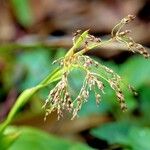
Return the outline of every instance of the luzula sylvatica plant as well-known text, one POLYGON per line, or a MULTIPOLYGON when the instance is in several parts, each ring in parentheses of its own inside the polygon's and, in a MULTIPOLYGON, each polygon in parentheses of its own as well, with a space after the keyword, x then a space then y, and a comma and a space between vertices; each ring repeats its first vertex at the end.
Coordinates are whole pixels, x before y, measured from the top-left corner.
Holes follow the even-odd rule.
MULTIPOLYGON (((125 45, 127 49, 133 52, 137 52, 141 54, 146 58, 150 57, 148 53, 143 46, 135 42, 129 35, 130 31, 129 30, 123 31, 122 30, 123 27, 135 18, 132 14, 122 19, 112 30, 110 39, 104 41, 89 34, 89 30, 82 32, 79 30, 74 34, 73 41, 73 45, 65 56, 65 57, 59 59, 53 62, 58 64, 58 67, 51 73, 41 82, 36 86, 23 91, 17 99, 14 105, 10 111, 5 121, 0 124, 0 135, 4 130, 9 125, 19 109, 39 90, 50 85, 52 82, 57 82, 55 87, 51 90, 43 106, 46 110, 45 120, 47 115, 56 110, 58 114, 58 119, 63 116, 63 111, 66 110, 72 114, 72 120, 76 117, 83 104, 88 100, 89 95, 92 90, 95 94, 95 99, 97 104, 99 104, 101 100, 101 93, 104 93, 105 83, 107 82, 110 86, 115 92, 119 103, 122 110, 126 111, 127 107, 125 102, 125 98, 120 85, 125 84, 119 75, 109 68, 99 63, 88 56, 85 55, 86 52, 91 50, 95 48, 99 48, 104 45, 108 44, 112 42, 117 42, 125 45), (78 94, 74 100, 70 94, 69 89, 68 75, 76 68, 83 70, 86 74, 81 88, 78 94)), ((132 86, 126 85, 131 92, 136 93, 132 86)))
MULTIPOLYGON (((43 107, 46 108, 46 113, 45 118, 46 120, 47 115, 56 110, 58 115, 58 119, 63 116, 63 110, 67 110, 70 113, 72 113, 72 119, 74 119, 84 103, 87 102, 89 95, 90 91, 93 91, 95 94, 95 99, 97 104, 99 104, 101 100, 101 94, 99 93, 104 93, 104 79, 115 92, 118 101, 122 110, 126 111, 127 107, 125 102, 125 98, 120 85, 124 82, 119 75, 109 68, 99 63, 88 56, 85 55, 86 52, 91 50, 95 48, 98 48, 105 44, 108 44, 115 41, 124 44, 127 48, 133 52, 137 52, 141 54, 146 58, 150 57, 148 53, 143 46, 135 42, 129 35, 130 31, 128 30, 122 31, 123 27, 135 18, 133 15, 129 15, 122 19, 112 30, 110 39, 103 41, 99 38, 94 37, 94 36, 89 34, 89 30, 82 32, 79 30, 74 34, 73 41, 73 46, 64 57, 53 62, 58 64, 63 71, 60 81, 56 85, 50 92, 43 107), (79 93, 74 100, 69 92, 68 76, 73 69, 78 68, 84 71, 86 75, 79 93)), ((135 92, 132 86, 128 85, 130 91, 135 92)))

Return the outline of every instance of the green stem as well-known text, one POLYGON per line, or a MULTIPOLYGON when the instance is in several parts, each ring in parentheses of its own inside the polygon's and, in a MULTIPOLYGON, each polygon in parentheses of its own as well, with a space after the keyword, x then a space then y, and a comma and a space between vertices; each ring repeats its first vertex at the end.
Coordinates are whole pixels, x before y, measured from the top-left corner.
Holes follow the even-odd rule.
POLYGON ((88 51, 97 47, 101 47, 101 46, 109 43, 113 41, 113 40, 111 37, 109 40, 105 40, 99 43, 92 45, 91 45, 86 48, 84 48, 75 54, 75 56, 83 55, 84 53, 88 51))
POLYGON ((14 117, 18 111, 24 104, 28 102, 28 101, 38 90, 47 86, 51 83, 60 79, 63 72, 63 70, 61 70, 58 68, 55 70, 50 74, 40 83, 36 86, 32 88, 27 89, 21 93, 19 97, 17 99, 13 107, 9 113, 5 121, 1 124, 0 125, 0 133, 2 133, 5 129, 11 122, 14 117))
POLYGON ((76 41, 73 46, 68 52, 65 57, 67 58, 68 57, 72 56, 77 48, 79 48, 81 45, 85 40, 88 36, 88 31, 90 30, 87 30, 83 32, 76 41))

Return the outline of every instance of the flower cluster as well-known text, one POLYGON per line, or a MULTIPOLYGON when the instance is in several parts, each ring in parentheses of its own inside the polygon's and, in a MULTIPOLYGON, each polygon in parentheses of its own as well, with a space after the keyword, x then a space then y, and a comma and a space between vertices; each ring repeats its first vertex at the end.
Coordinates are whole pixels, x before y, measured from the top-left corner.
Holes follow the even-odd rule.
POLYGON ((129 23, 130 21, 134 20, 135 16, 131 15, 128 15, 128 16, 122 19, 113 29, 111 34, 112 36, 112 38, 114 38, 119 42, 124 43, 128 48, 130 50, 133 52, 137 52, 141 54, 146 58, 149 58, 150 56, 149 54, 144 47, 140 44, 135 42, 132 38, 133 37, 128 36, 130 35, 128 34, 132 32, 129 30, 121 31, 121 30, 124 26, 125 25, 129 23))
POLYGON ((59 118, 63 116, 62 110, 65 109, 70 112, 72 111, 73 105, 71 97, 69 94, 68 90, 68 86, 67 73, 64 73, 61 80, 59 81, 55 87, 51 90, 47 99, 43 107, 44 108, 49 104, 47 103, 51 104, 48 106, 51 107, 47 109, 46 112, 44 120, 46 119, 47 115, 49 115, 51 112, 56 110, 57 108, 58 119, 59 121, 59 118))
MULTIPOLYGON (((120 83, 123 82, 121 79, 122 78, 111 69, 99 63, 87 56, 81 56, 83 59, 84 57, 85 63, 82 65, 88 67, 89 70, 91 65, 93 69, 93 67, 97 68, 97 70, 102 70, 101 74, 99 71, 98 73, 92 72, 90 73, 91 78, 88 79, 90 79, 89 81, 91 82, 98 83, 97 85, 99 88, 99 90, 103 91, 104 85, 102 81, 99 80, 102 79, 106 81, 107 81, 110 86, 115 92, 117 97, 120 104, 121 109, 124 111, 127 109, 124 98, 123 92, 121 90, 120 83), (103 75, 102 73, 103 71, 103 75)), ((89 86, 91 85, 89 82, 89 86)), ((94 94, 97 95, 97 93, 94 94)), ((92 71, 91 69, 90 71, 92 71)))
POLYGON ((74 102, 77 102, 76 106, 73 111, 73 114, 72 119, 74 119, 77 115, 78 111, 80 110, 83 103, 86 102, 87 102, 87 100, 89 96, 90 91, 94 91, 95 92, 96 104, 99 104, 101 99, 100 99, 101 97, 99 93, 97 91, 96 93, 95 87, 97 87, 100 91, 104 92, 103 89, 104 89, 104 85, 103 82, 98 79, 94 74, 95 73, 92 73, 88 71, 86 76, 85 79, 85 80, 79 94, 75 100, 74 102))
MULTIPOLYGON (((119 103, 122 110, 126 111, 127 108, 124 95, 120 85, 123 81, 120 76, 111 69, 94 60, 88 56, 84 55, 84 53, 96 47, 100 47, 102 43, 103 44, 108 43, 115 40, 122 43, 126 44, 127 48, 134 52, 138 52, 148 59, 149 55, 143 46, 139 44, 134 42, 132 38, 127 35, 131 32, 129 30, 121 31, 122 27, 134 19, 134 15, 129 15, 120 21, 113 29, 111 34, 112 36, 110 40, 104 41, 91 35, 86 31, 81 34, 81 30, 78 30, 74 35, 73 42, 73 46, 68 52, 64 58, 60 58, 53 63, 58 63, 60 67, 64 70, 60 81, 56 85, 50 92, 46 101, 43 107, 46 107, 46 111, 45 120, 47 115, 56 110, 58 115, 58 119, 63 116, 63 111, 67 111, 72 114, 72 120, 77 116, 78 112, 82 107, 83 103, 87 102, 91 91, 93 91, 95 95, 96 104, 98 105, 101 100, 101 93, 104 93, 105 86, 104 81, 108 83, 113 90, 114 90, 119 103), (69 89, 68 76, 74 68, 77 68, 85 71, 86 75, 79 93, 75 99, 73 99, 71 93, 70 95, 69 89)), ((129 85, 129 90, 136 94, 136 93, 133 87, 129 85)))

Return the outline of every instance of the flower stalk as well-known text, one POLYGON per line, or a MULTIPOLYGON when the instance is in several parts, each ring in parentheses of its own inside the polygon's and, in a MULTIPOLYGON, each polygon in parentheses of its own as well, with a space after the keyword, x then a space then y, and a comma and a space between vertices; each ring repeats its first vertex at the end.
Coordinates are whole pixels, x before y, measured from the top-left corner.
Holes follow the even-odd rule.
MULTIPOLYGON (((43 108, 46 108, 46 114, 44 120, 46 120, 47 115, 56 110, 58 115, 58 119, 63 116, 63 111, 67 111, 72 114, 72 119, 78 116, 78 112, 82 107, 83 104, 88 101, 89 95, 92 90, 95 94, 96 104, 99 104, 101 100, 101 93, 104 93, 105 84, 102 82, 105 80, 115 92, 117 98, 121 108, 123 111, 127 111, 127 106, 125 102, 125 97, 122 90, 120 85, 124 82, 119 75, 109 68, 99 63, 88 56, 84 54, 94 48, 98 48, 102 46, 110 43, 113 41, 115 41, 125 45, 130 51, 135 52, 142 54, 145 58, 149 58, 149 54, 143 46, 135 42, 129 35, 130 31, 128 30, 122 31, 122 29, 125 25, 134 20, 135 16, 129 15, 122 19, 112 30, 110 39, 102 41, 101 39, 89 34, 89 30, 84 31, 82 34, 81 29, 74 33, 73 42, 73 46, 68 52, 65 57, 55 61, 55 63, 58 63, 61 68, 66 71, 62 74, 61 79, 56 85, 50 92, 46 101, 43 108), (78 68, 84 71, 86 74, 84 81, 79 93, 75 99, 72 99, 72 96, 69 90, 68 76, 73 69, 78 68), (103 72, 99 72, 100 69, 103 72)), ((135 94, 136 93, 133 87, 129 85, 129 89, 135 94)))
MULTIPOLYGON (((141 44, 137 43, 129 36, 130 32, 129 30, 122 31, 123 27, 136 17, 132 15, 128 15, 128 16, 122 19, 112 30, 110 39, 104 41, 99 38, 93 36, 89 34, 89 30, 84 31, 83 34, 80 29, 74 34, 73 41, 73 46, 64 57, 54 61, 53 63, 58 63, 58 68, 51 73, 40 83, 36 86, 32 88, 26 90, 22 92, 22 93, 17 99, 13 107, 9 113, 5 121, 0 124, 0 135, 11 122, 18 111, 24 104, 28 102, 31 97, 39 90, 49 85, 53 82, 58 82, 55 86, 50 92, 43 106, 46 110, 44 121, 51 112, 56 111, 58 115, 58 119, 63 116, 63 111, 67 111, 72 114, 71 120, 77 117, 80 110, 83 104, 87 102, 92 90, 95 94, 95 99, 97 106, 101 101, 101 93, 105 94, 104 89, 105 91, 105 86, 104 81, 106 81, 115 92, 117 98, 121 108, 124 111, 128 110, 125 101, 125 97, 121 88, 121 83, 125 84, 124 83, 121 77, 117 74, 111 69, 85 55, 85 53, 95 48, 99 48, 104 45, 111 43, 113 41, 115 41, 125 45, 130 51, 135 52, 142 54, 145 58, 149 58, 149 54, 146 50, 141 44), (83 70, 86 74, 80 91, 75 99, 73 99, 71 94, 69 91, 69 87, 68 76, 72 70, 76 68, 83 70)), ((133 94, 137 94, 134 88, 130 85, 128 85, 129 89, 133 94)))

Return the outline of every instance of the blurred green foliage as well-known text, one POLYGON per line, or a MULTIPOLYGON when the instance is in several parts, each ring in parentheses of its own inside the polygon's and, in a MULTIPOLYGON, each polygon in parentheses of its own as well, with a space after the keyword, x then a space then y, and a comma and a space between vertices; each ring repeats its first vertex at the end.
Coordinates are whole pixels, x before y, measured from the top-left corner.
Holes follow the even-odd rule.
POLYGON ((14 11, 14 15, 15 14, 17 19, 21 25, 25 27, 30 27, 28 26, 32 25, 34 17, 33 18, 33 14, 31 8, 30 1, 28 0, 12 0, 10 1, 14 11))
POLYGON ((49 135, 37 129, 24 127, 25 128, 14 128, 9 129, 9 128, 6 130, 7 134, 2 137, 1 138, 0 143, 1 145, 0 150, 7 150, 5 149, 12 150, 28 150, 26 149, 33 150, 70 150, 74 150, 78 149, 83 150, 89 150, 93 149, 85 145, 78 142, 74 142, 70 140, 65 140, 61 138, 59 138, 55 136, 49 135), (14 136, 14 134, 16 135, 18 136, 14 136), (10 131, 7 131, 8 130, 10 131))
POLYGON ((44 49, 38 49, 35 51, 31 50, 30 52, 28 51, 26 51, 18 55, 17 59, 17 63, 18 67, 16 68, 23 68, 26 73, 25 79, 23 83, 21 85, 20 83, 20 88, 23 92, 23 90, 28 88, 32 86, 34 86, 40 82, 52 69, 50 66, 50 59, 48 59, 52 57, 51 51, 49 52, 44 49))
MULTIPOLYGON (((96 57, 95 59, 116 71, 120 75, 121 75, 125 82, 129 83, 134 86, 138 93, 138 96, 135 96, 128 92, 127 88, 123 86, 126 99, 128 107, 128 111, 126 113, 122 113, 120 109, 114 93, 109 86, 106 86, 105 93, 102 97, 102 101, 99 107, 96 106, 94 94, 92 92, 88 102, 83 105, 83 107, 79 113, 80 117, 87 117, 93 114, 111 114, 114 120, 115 121, 105 124, 101 125, 101 126, 91 130, 91 135, 103 140, 107 141, 111 145, 119 144, 123 149, 144 150, 150 150, 150 143, 149 145, 150 138, 150 118, 149 114, 150 102, 150 80, 149 76, 150 72, 150 60, 147 60, 139 56, 134 56, 127 59, 123 64, 117 64, 113 62, 100 60, 96 57)), ((51 65, 52 61, 60 57, 64 56, 65 52, 64 48, 57 51, 52 51, 45 48, 39 48, 34 50, 23 51, 10 56, 5 56, 6 67, 2 74, 3 84, 8 85, 6 89, 9 90, 10 87, 15 85, 20 92, 27 88, 34 86, 38 83, 51 71, 57 66, 51 65), (8 75, 13 74, 11 78, 8 75)), ((89 149, 89 147, 85 145, 81 144, 77 144, 73 142, 57 138, 32 128, 16 128, 13 133, 10 133, 0 138, 0 144, 3 143, 3 148, 7 149, 9 145, 9 150, 24 149, 37 149, 35 150, 41 149, 45 150, 54 149, 82 149, 89 149)), ((72 95, 75 96, 79 90, 83 81, 84 73, 78 70, 74 70, 71 74, 69 80, 71 88, 72 95)), ((38 100, 44 100, 48 94, 49 90, 48 89, 44 89, 33 97, 38 100)), ((37 108, 37 111, 41 110, 41 106, 35 107, 36 103, 31 103, 33 108, 37 108)))
POLYGON ((133 150, 149 150, 150 148, 150 142, 149 144, 150 138, 150 129, 145 127, 139 127, 134 125, 130 123, 124 122, 117 122, 113 123, 104 124, 100 127, 95 129, 93 129, 91 133, 95 136, 99 138, 107 140, 109 143, 110 144, 117 144, 121 145, 125 148, 128 149, 126 148, 133 150))

